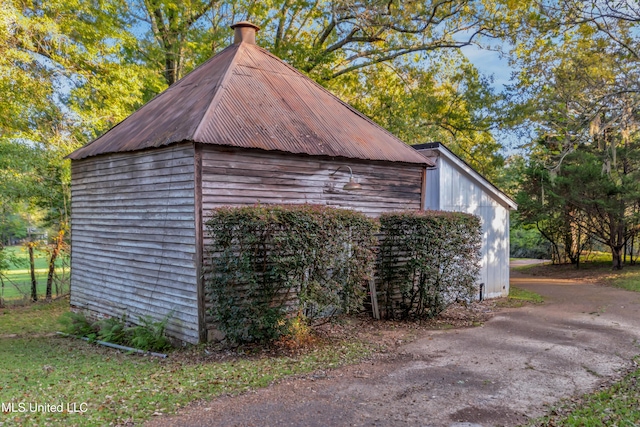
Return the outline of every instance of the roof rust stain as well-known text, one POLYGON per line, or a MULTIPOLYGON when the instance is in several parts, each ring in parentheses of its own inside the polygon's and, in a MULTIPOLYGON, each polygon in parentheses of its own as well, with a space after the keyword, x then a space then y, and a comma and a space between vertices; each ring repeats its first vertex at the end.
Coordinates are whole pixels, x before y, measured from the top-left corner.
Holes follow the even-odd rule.
POLYGON ((281 151, 302 154, 434 165, 430 161, 393 135, 307 77, 267 51, 253 44, 242 42, 228 47, 180 80, 100 137, 69 155, 72 160, 109 153, 131 151, 164 146, 177 142, 192 141, 207 144, 281 151))

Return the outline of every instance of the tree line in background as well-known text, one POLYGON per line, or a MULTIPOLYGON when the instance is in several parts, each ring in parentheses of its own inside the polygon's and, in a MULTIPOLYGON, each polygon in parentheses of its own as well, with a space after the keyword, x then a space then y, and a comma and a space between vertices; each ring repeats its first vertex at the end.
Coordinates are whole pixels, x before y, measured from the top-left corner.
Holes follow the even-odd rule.
POLYGON ((522 208, 516 219, 518 228, 533 227, 551 243, 555 258, 574 260, 582 247, 595 240, 610 248, 618 267, 621 252, 636 236, 638 227, 637 144, 638 61, 640 53, 637 32, 640 10, 632 0, 611 1, 543 0, 518 1, 428 0, 419 1, 295 0, 100 0, 0 0, 0 237, 5 244, 28 237, 26 229, 48 227, 52 263, 63 248, 69 224, 70 174, 65 155, 109 129, 199 64, 232 43, 231 23, 248 19, 261 27, 257 43, 302 71, 408 143, 440 141, 516 198, 522 208), (513 86, 497 94, 489 76, 483 76, 465 56, 463 48, 472 44, 507 54, 516 72, 513 86), (505 130, 513 133, 524 147, 524 157, 505 159, 500 153, 505 130))
POLYGON ((557 262, 570 262, 578 266, 584 249, 603 248, 611 251, 614 269, 621 269, 626 258, 635 263, 637 238, 640 227, 640 149, 639 142, 640 48, 637 25, 640 20, 640 4, 632 1, 583 2, 572 0, 564 0, 558 4, 542 3, 534 13, 536 25, 523 27, 526 36, 516 43, 515 60, 521 70, 516 86, 522 123, 536 132, 528 139, 526 159, 512 159, 512 176, 517 176, 519 212, 518 217, 522 224, 533 225, 550 245, 552 258, 557 262))

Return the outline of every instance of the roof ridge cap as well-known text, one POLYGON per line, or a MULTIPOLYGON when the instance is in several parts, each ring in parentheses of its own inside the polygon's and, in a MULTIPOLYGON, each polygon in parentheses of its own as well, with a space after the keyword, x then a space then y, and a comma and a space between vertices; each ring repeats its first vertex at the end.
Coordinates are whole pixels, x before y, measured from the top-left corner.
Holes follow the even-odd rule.
POLYGON ((224 91, 232 69, 237 65, 237 58, 240 53, 240 50, 245 47, 246 43, 237 43, 228 47, 237 46, 236 52, 231 60, 228 64, 223 76, 218 83, 218 87, 213 96, 206 110, 202 116, 192 136, 193 142, 199 142, 198 138, 202 128, 206 125, 210 116, 214 114, 216 108, 219 104, 221 100, 223 89, 224 91))
POLYGON ((226 50, 236 46, 234 45, 230 45, 225 48, 196 67, 174 83, 158 93, 126 117, 108 129, 99 136, 88 143, 72 151, 72 152, 65 156, 65 158, 74 159, 83 158, 85 157, 78 157, 77 152, 85 151, 85 149, 93 145, 99 141, 109 133, 126 121, 129 120, 141 110, 158 98, 167 92, 174 90, 193 72, 200 67, 214 60, 216 56, 226 50))

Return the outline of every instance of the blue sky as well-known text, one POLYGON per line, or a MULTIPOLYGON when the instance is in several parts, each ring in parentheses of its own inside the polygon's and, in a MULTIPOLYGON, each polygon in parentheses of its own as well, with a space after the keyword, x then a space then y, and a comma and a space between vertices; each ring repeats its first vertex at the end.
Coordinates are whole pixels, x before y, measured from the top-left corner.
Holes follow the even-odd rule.
POLYGON ((498 52, 478 48, 477 46, 468 46, 461 48, 466 57, 480 70, 482 74, 489 76, 493 76, 494 80, 494 86, 498 91, 502 91, 505 85, 510 83, 512 68, 510 67, 506 58, 501 58, 498 52))

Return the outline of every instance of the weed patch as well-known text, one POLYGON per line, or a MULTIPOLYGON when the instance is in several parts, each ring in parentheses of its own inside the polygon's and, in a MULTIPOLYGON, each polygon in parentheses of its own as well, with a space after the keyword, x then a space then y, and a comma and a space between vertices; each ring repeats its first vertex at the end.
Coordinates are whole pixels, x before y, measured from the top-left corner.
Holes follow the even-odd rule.
POLYGON ((510 286, 508 298, 496 301, 496 305, 499 307, 508 308, 518 308, 531 303, 535 304, 539 304, 545 302, 541 295, 524 289, 513 286, 510 286))
POLYGON ((636 426, 640 421, 640 368, 630 373, 620 381, 599 391, 576 398, 570 399, 565 401, 551 410, 549 415, 532 421, 528 426, 636 426))
POLYGON ((165 329, 170 316, 167 316, 158 322, 150 316, 141 316, 138 320, 140 325, 128 326, 126 316, 119 318, 114 317, 101 320, 94 323, 89 322, 84 315, 79 313, 67 312, 58 320, 65 326, 64 332, 69 335, 87 338, 91 341, 98 340, 131 347, 142 350, 151 351, 163 351, 171 348, 170 340, 165 336, 165 329))

